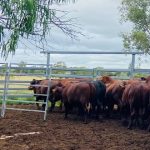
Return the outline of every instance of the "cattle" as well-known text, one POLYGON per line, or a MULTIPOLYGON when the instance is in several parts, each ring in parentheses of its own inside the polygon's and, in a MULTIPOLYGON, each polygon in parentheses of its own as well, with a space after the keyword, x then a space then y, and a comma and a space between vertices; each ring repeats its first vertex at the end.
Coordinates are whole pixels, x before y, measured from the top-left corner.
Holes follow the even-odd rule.
POLYGON ((106 113, 105 111, 107 117, 111 117, 110 116, 113 110, 115 103, 118 107, 118 111, 120 108, 122 95, 125 88, 126 82, 127 81, 119 80, 115 80, 108 76, 103 76, 100 78, 98 79, 101 80, 104 84, 105 82, 106 87, 105 102, 104 100, 105 109, 106 113))
POLYGON ((96 119, 99 119, 99 114, 101 110, 101 113, 104 107, 104 103, 106 90, 106 87, 104 83, 98 80, 94 81, 91 81, 91 85, 92 83, 95 88, 95 93, 93 93, 93 97, 91 98, 92 110, 96 115, 96 119))
MULTIPOLYGON (((43 100, 45 101, 43 102, 46 102, 47 94, 48 87, 49 81, 48 79, 42 80, 37 80, 33 79, 30 83, 30 86, 28 88, 29 90, 33 90, 34 92, 34 96, 36 97, 36 101, 43 100)), ((53 89, 57 86, 61 86, 61 83, 57 80, 50 80, 50 89, 49 94, 50 92, 49 100, 51 103, 50 111, 53 110, 53 109, 55 105, 55 101, 53 101, 52 96, 51 94, 53 89)), ((45 110, 45 104, 43 104, 42 107, 43 110, 45 110)), ((36 103, 38 109, 40 109, 39 105, 40 104, 36 103)))
MULTIPOLYGON (((83 88, 88 88, 86 92, 90 92, 90 99, 91 108, 90 114, 94 115, 97 118, 95 119, 99 119, 99 115, 100 111, 103 106, 104 99, 106 90, 106 87, 104 83, 100 81, 82 80, 80 79, 79 81, 78 79, 76 80, 69 81, 66 83, 65 81, 65 84, 61 82, 64 85, 61 87, 58 86, 53 89, 52 93, 54 100, 58 99, 62 99, 63 102, 68 103, 66 102, 66 98, 64 98, 64 96, 67 90, 68 95, 72 95, 71 94, 74 96, 68 96, 71 97, 73 99, 76 93, 77 95, 83 94, 83 97, 87 97, 85 96, 88 95, 83 92, 85 89, 83 88), (77 86, 76 88, 77 84, 79 89, 80 87, 81 89, 77 94, 75 90, 74 92, 74 87, 76 90, 77 86), (86 84, 86 87, 82 87, 85 86, 86 84)), ((71 107, 75 107, 72 105, 76 105, 77 104, 72 104, 67 107, 67 104, 65 104, 66 110, 71 107)), ((79 98, 79 99, 73 100, 76 101, 77 103, 81 102, 82 100, 80 101, 80 95, 79 98)), ((79 111, 82 111, 81 108, 79 108, 79 111)), ((89 98, 89 97, 87 98, 88 100, 89 98)))
MULTIPOLYGON (((53 88, 54 90, 56 86, 65 86, 71 83, 72 82, 88 81, 91 79, 51 79, 50 84, 50 93, 49 100, 51 103, 51 107, 49 108, 49 112, 50 112, 54 109, 56 101, 61 100, 58 96, 54 96, 52 90, 53 92, 53 88)), ((34 92, 34 96, 36 97, 36 101, 43 100, 45 103, 46 101, 46 96, 41 96, 43 95, 47 95, 47 91, 48 85, 49 80, 48 79, 40 80, 33 79, 30 83, 30 86, 28 88, 29 90, 33 90, 34 92), (40 94, 42 95, 37 95, 40 94)), ((40 103, 36 103, 37 107, 37 109, 40 109, 39 104, 40 103)), ((45 104, 43 104, 42 107, 43 111, 45 108, 45 104)), ((62 102, 60 107, 61 108, 62 106, 62 102)))
MULTIPOLYGON (((53 100, 53 102, 55 102, 62 99, 61 93, 61 89, 63 89, 60 87, 66 87, 66 86, 71 84, 74 83, 85 82, 83 81, 87 82, 92 80, 88 78, 69 78, 67 79, 57 79, 58 82, 59 80, 60 85, 58 85, 52 88, 51 97, 53 100)), ((61 103, 61 108, 62 106, 62 101, 61 103)))
MULTIPOLYGON (((40 86, 39 86, 41 81, 43 80, 38 80, 34 79, 30 82, 30 86, 28 88, 29 90, 33 90, 34 94, 35 98, 36 96, 36 101, 38 102, 40 100, 44 100, 45 98, 45 97, 38 95, 35 94, 41 94, 40 86)), ((36 103, 37 107, 37 109, 40 109, 39 104, 39 103, 36 103)))
POLYGON ((150 78, 147 78, 146 83, 144 80, 144 82, 140 80, 138 82, 138 80, 133 82, 129 82, 124 91, 122 98, 122 108, 121 108, 123 119, 127 119, 128 115, 130 116, 130 120, 128 125, 128 129, 132 129, 133 124, 134 120, 138 125, 139 126, 143 128, 144 126, 144 120, 146 120, 149 116, 150 108, 149 110, 150 102, 150 78))
POLYGON ((84 123, 87 123, 87 117, 90 111, 91 107, 91 99, 93 96, 94 92, 93 85, 92 87, 91 83, 85 82, 81 82, 77 83, 73 83, 69 85, 65 86, 62 92, 62 98, 65 108, 65 118, 67 118, 69 112, 72 108, 76 107, 80 110, 79 111, 83 113, 84 119, 84 123))

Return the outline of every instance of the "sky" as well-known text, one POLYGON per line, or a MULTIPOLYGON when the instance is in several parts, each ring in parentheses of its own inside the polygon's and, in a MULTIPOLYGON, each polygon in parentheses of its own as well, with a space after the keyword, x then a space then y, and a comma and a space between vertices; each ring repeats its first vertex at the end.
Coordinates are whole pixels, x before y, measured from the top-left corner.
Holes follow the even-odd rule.
MULTIPOLYGON (((80 51, 123 51, 123 45, 121 36, 120 36, 122 32, 129 32, 131 29, 131 24, 128 23, 124 24, 120 23, 120 15, 119 8, 121 0, 78 0, 75 4, 71 4, 63 5, 59 6, 59 9, 68 11, 71 18, 76 18, 76 25, 80 26, 82 33, 86 36, 79 36, 79 41, 72 40, 59 30, 55 28, 51 31, 50 36, 47 37, 47 45, 45 46, 45 50, 80 51)), ((82 67, 93 68, 97 67, 110 68, 114 69, 117 68, 128 68, 131 61, 131 55, 74 55, 70 55, 52 54, 51 57, 51 63, 53 64, 57 62, 62 61, 69 67, 82 67)), ((18 63, 23 61, 29 64, 33 63, 40 64, 46 63, 46 55, 40 53, 41 50, 36 48, 29 42, 25 41, 25 43, 20 43, 16 52, 14 56, 10 56, 6 61, 1 58, 0 63, 7 62, 18 63)), ((147 68, 150 66, 149 57, 141 56, 136 56, 136 67, 147 68)))

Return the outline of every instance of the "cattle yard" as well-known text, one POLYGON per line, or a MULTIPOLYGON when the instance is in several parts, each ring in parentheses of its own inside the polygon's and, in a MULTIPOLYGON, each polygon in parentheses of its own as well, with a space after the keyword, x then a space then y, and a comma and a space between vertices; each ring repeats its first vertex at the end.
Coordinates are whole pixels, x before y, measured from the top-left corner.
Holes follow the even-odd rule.
MULTIPOLYGON (((0 139, 0 149, 9 150, 7 149, 20 150, 63 150, 118 150, 123 149, 121 150, 131 149, 133 150, 150 149, 150 142, 149 133, 145 131, 142 131, 138 129, 129 130, 122 126, 118 120, 105 120, 102 122, 96 121, 92 121, 87 124, 83 124, 81 120, 75 118, 75 116, 70 116, 69 120, 64 120, 64 113, 53 112, 47 116, 47 121, 43 121, 42 117, 44 116, 40 113, 32 112, 11 111, 13 112, 8 111, 4 119, 1 119, 0 126, 1 130, 0 137, 9 136, 14 136, 6 139, 0 139), (28 134, 34 132, 40 134, 28 134), (22 133, 27 134, 22 136, 21 133, 22 133), (21 134, 16 137, 15 134, 21 134)), ((19 106, 25 108, 35 109, 34 105, 27 106, 29 105, 19 106)))
MULTIPOLYGON (((103 69, 103 71, 110 72, 129 72, 131 78, 134 74, 132 73, 141 72, 149 73, 150 71, 149 69, 135 69, 135 56, 140 54, 140 55, 144 53, 140 52, 125 52, 127 53, 121 52, 105 52, 91 51, 85 52, 87 51, 76 51, 78 52, 72 51, 45 51, 40 53, 43 53, 47 55, 47 60, 46 64, 38 64, 38 68, 37 65, 34 67, 32 67, 36 64, 28 64, 28 67, 18 67, 18 64, 14 63, 6 64, 0 64, 3 65, 1 75, 3 75, 4 80, 1 80, 1 82, 4 86, 0 89, 1 90, 3 94, 1 96, 2 98, 1 117, 4 117, 6 109, 13 110, 18 110, 20 109, 11 108, 7 108, 7 102, 11 101, 13 102, 17 102, 18 104, 18 100, 16 101, 11 99, 7 100, 7 97, 12 97, 17 96, 22 98, 23 97, 33 97, 33 94, 15 94, 17 93, 12 94, 8 94, 8 92, 15 91, 21 91, 26 90, 28 86, 29 80, 10 80, 11 75, 12 76, 16 76, 18 78, 19 76, 32 77, 36 77, 36 79, 40 77, 50 79, 53 77, 73 78, 90 78, 94 79, 95 77, 100 76, 100 70, 88 69, 73 69, 51 68, 50 61, 50 55, 57 54, 66 54, 64 55, 71 54, 75 54, 73 55, 79 54, 86 55, 93 54, 97 54, 101 55, 106 54, 115 54, 113 55, 121 54, 132 55, 131 64, 131 65, 130 69, 103 69), (41 74, 37 73, 36 74, 30 73, 13 73, 12 71, 13 69, 22 70, 22 69, 27 70, 43 70, 45 71, 41 74), (74 71, 83 71, 83 70, 91 73, 87 76, 88 75, 72 75, 73 70, 74 71), (70 74, 53 74, 52 71, 54 70, 61 70, 70 71, 70 74), (17 85, 21 86, 22 87, 13 88, 17 85), (96 74, 93 73, 97 72, 96 73, 96 74)), ((44 112, 44 120, 46 120, 47 110, 48 101, 49 95, 49 90, 47 90, 47 99, 45 103, 46 104, 46 108, 44 112)), ((35 101, 25 101, 19 100, 20 103, 35 103, 35 101)), ((33 111, 42 112, 44 111, 38 110, 25 110, 21 109, 21 110, 26 111, 33 111)), ((49 84, 48 88, 51 86, 49 84)), ((42 103, 44 102, 40 102, 38 103, 42 103)))
MULTIPOLYGON (((40 64, 34 68, 33 64, 29 64, 24 70, 44 70, 43 74, 35 73, 37 74, 29 73, 16 73, 10 72, 14 69, 22 70, 22 68, 18 67, 17 64, 5 64, 5 69, 1 67, 1 71, 3 69, 5 70, 1 73, 0 80, 1 86, 0 84, 1 106, 1 117, 0 126, 1 130, 0 137, 0 149, 27 150, 40 150, 56 150, 60 149, 65 150, 86 150, 84 149, 92 150, 109 149, 113 150, 128 149, 134 149, 138 150, 145 149, 150 149, 150 144, 149 134, 147 131, 136 128, 129 130, 122 126, 120 120, 116 119, 93 120, 89 120, 89 124, 83 124, 80 117, 76 117, 73 113, 68 119, 64 119, 64 113, 57 108, 51 113, 47 113, 47 107, 44 112, 43 110, 37 110, 35 104, 35 100, 33 92, 28 90, 29 83, 33 78, 40 80, 47 78, 56 78, 60 77, 65 78, 89 78, 94 79, 100 75, 100 70, 88 69, 79 70, 73 69, 63 69, 70 73, 64 74, 53 74, 53 70, 61 70, 61 68, 51 68, 50 63, 50 55, 57 52, 48 53, 46 51, 47 55, 47 65, 40 64), (88 75, 75 75, 71 73, 74 71, 80 71, 83 70, 89 72, 88 75), (44 120, 47 121, 43 121, 43 112, 44 114, 44 120)), ((132 53, 132 67, 129 69, 107 69, 104 71, 113 72, 120 72, 118 71, 130 72, 131 78, 134 72, 145 72, 149 74, 150 70, 146 69, 134 69, 135 57, 136 53, 132 53)), ((47 98, 45 104, 49 107, 48 100, 49 95, 47 92, 47 98)), ((43 101, 38 103, 43 104, 43 101)), ((50 81, 48 86, 50 88, 50 81)))

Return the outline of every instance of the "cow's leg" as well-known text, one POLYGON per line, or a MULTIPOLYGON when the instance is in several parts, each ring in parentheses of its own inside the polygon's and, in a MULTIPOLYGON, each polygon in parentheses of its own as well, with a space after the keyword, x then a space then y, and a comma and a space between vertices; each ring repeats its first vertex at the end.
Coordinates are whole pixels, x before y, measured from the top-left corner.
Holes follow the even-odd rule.
POLYGON ((42 109, 44 112, 45 108, 45 104, 42 104, 42 109))
POLYGON ((142 129, 144 129, 145 126, 144 121, 145 119, 145 115, 143 113, 140 118, 141 122, 140 127, 142 129))
POLYGON ((68 118, 69 106, 68 102, 66 102, 64 103, 65 111, 65 119, 67 119, 68 118))
POLYGON ((110 118, 112 117, 113 109, 114 104, 111 102, 110 103, 108 106, 107 117, 110 118))
POLYGON ((91 109, 91 105, 90 102, 86 104, 86 106, 81 107, 84 108, 84 124, 87 124, 88 122, 88 117, 91 109))
MULTIPOLYGON (((39 103, 36 103, 37 109, 40 110, 40 108, 39 103)), ((39 100, 38 96, 37 98, 36 96, 36 102, 40 101, 39 100)))
POLYGON ((99 116, 100 110, 101 109, 99 103, 96 108, 96 119, 99 120, 99 116))
POLYGON ((121 121, 124 126, 127 126, 128 122, 127 120, 128 116, 128 111, 130 111, 129 107, 126 105, 122 105, 120 109, 122 110, 120 110, 121 116, 121 121))
POLYGON ((59 109, 62 110, 63 104, 61 100, 60 104, 59 109))
POLYGON ((130 120, 128 125, 128 129, 132 129, 133 123, 134 119, 135 121, 136 115, 135 109, 132 109, 131 107, 131 111, 130 120))
POLYGON ((149 133, 150 131, 150 125, 149 123, 147 130, 149 133))
POLYGON ((86 110, 84 113, 84 124, 88 124, 87 123, 88 114, 86 110))
POLYGON ((40 110, 40 108, 39 103, 36 103, 37 109, 40 110))
POLYGON ((142 113, 140 117, 141 121, 140 127, 142 128, 140 129, 145 129, 146 126, 144 121, 147 119, 148 119, 148 109, 147 108, 143 108, 142 113))
POLYGON ((136 113, 135 119, 136 117, 136 123, 137 127, 140 127, 140 119, 139 121, 140 117, 139 119, 139 113, 136 113))
POLYGON ((150 115, 148 118, 148 124, 147 131, 150 132, 150 115))
POLYGON ((83 117, 83 123, 86 124, 87 124, 88 112, 89 111, 85 108, 83 112, 84 112, 84 117, 83 115, 84 119, 83 117))
POLYGON ((148 122, 148 126, 147 131, 150 132, 150 104, 148 104, 147 109, 147 113, 146 114, 148 122))
MULTIPOLYGON (((42 110, 44 111, 46 106, 46 105, 47 104, 42 104, 42 110)), ((44 98, 44 103, 46 102, 46 98, 44 98)))
MULTIPOLYGON (((119 102, 118 105, 117 111, 118 115, 118 119, 121 120, 121 102, 119 102)), ((121 100, 120 99, 120 101, 121 101, 121 100)))
POLYGON ((51 106, 49 110, 49 112, 52 112, 55 107, 55 102, 51 102, 51 106))

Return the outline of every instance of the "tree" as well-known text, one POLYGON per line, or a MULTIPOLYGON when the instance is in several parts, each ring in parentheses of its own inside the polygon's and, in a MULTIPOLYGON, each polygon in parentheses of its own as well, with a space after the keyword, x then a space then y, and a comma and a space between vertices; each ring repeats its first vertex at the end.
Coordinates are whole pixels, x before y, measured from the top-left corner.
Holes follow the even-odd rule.
MULTIPOLYGON (((0 47, 1 53, 3 57, 7 58, 8 54, 10 53, 14 54, 19 41, 19 40, 24 39, 30 40, 31 41, 37 45, 40 41, 42 45, 46 40, 46 35, 48 35, 53 27, 57 27, 67 35, 72 38, 75 39, 80 32, 78 32, 76 28, 72 18, 66 18, 66 16, 68 12, 59 10, 59 9, 58 5, 70 2, 75 2, 75 0, 0 0, 0 47), (52 8, 52 6, 56 6, 57 9, 52 8)), ((43 46, 39 48, 43 49, 43 46)))
POLYGON ((54 68, 67 68, 65 62, 61 61, 59 61, 54 64, 53 65, 54 68))
POLYGON ((1 73, 5 73, 7 69, 5 68, 7 68, 7 64, 3 64, 1 65, 0 66, 0 71, 1 73))
POLYGON ((62 68, 62 70, 61 69, 59 70, 53 70, 52 73, 55 74, 65 74, 67 72, 64 70, 63 69, 67 68, 66 64, 64 63, 66 62, 60 61, 56 62, 55 64, 53 64, 52 68, 62 68))
POLYGON ((122 0, 121 11, 121 16, 122 20, 126 22, 128 21, 132 23, 132 27, 133 27, 130 33, 123 33, 123 37, 124 47, 127 51, 134 49, 135 50, 142 51, 146 53, 150 53, 150 1, 148 0, 122 0))
POLYGON ((18 67, 21 69, 18 70, 17 68, 16 72, 19 73, 26 73, 27 70, 24 70, 25 66, 26 68, 26 62, 22 61, 18 64, 18 67))

